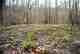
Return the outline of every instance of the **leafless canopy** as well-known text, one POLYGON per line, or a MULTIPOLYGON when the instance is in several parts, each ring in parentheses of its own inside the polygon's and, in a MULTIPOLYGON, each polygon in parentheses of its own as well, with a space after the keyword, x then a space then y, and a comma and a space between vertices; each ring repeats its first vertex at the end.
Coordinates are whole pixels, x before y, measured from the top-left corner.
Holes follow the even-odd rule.
POLYGON ((44 1, 40 0, 7 0, 5 3, 5 5, 3 11, 3 21, 1 18, 0 20, 2 20, 4 25, 6 24, 10 25, 11 24, 15 21, 15 24, 63 24, 68 22, 70 20, 68 20, 69 18, 72 22, 73 19, 71 19, 75 16, 79 16, 80 14, 80 9, 79 11, 80 7, 80 1, 78 0, 61 0, 63 1, 57 0, 52 1, 54 0, 42 0, 44 1), (6 17, 10 18, 14 18, 14 20, 10 22, 8 21, 10 20, 5 20, 6 17), (16 21, 15 19, 16 17, 16 21), (8 17, 9 16, 11 17, 8 17))

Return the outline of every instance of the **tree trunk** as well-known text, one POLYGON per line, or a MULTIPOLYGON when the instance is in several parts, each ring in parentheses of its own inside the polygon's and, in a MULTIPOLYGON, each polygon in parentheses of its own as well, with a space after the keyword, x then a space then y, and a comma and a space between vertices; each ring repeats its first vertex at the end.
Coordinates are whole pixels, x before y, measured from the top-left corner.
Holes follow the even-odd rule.
POLYGON ((57 24, 58 14, 58 10, 57 6, 58 4, 58 0, 56 0, 55 3, 55 24, 57 24))
POLYGON ((45 0, 45 6, 44 13, 45 19, 44 23, 47 24, 48 24, 48 9, 47 11, 48 7, 47 9, 48 1, 49 0, 45 0))
POLYGON ((78 16, 78 2, 79 1, 75 0, 75 16, 78 16))
POLYGON ((3 7, 5 4, 5 0, 0 0, 0 25, 3 25, 3 7))

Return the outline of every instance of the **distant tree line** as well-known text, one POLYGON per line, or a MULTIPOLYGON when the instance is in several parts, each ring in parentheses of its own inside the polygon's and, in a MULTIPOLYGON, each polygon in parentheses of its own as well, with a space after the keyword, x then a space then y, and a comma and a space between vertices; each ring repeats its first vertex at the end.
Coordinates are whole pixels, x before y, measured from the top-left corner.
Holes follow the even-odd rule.
MULTIPOLYGON (((35 1, 31 0, 9 0, 9 5, 10 7, 8 8, 12 8, 13 13, 15 10, 13 10, 17 7, 21 7, 24 8, 24 15, 23 20, 24 18, 24 24, 32 24, 31 20, 32 16, 32 11, 30 11, 34 8, 43 8, 41 7, 45 8, 44 13, 45 19, 44 24, 52 24, 53 20, 51 12, 53 10, 50 8, 55 8, 55 12, 54 10, 55 14, 54 19, 54 24, 58 24, 58 22, 57 22, 59 17, 58 16, 58 9, 62 7, 63 9, 64 7, 66 11, 67 7, 69 10, 69 17, 72 22, 72 18, 74 14, 75 16, 80 15, 78 13, 79 5, 80 1, 78 0, 64 0, 60 2, 58 1, 60 0, 55 0, 54 6, 56 7, 52 7, 52 1, 50 0, 44 0, 44 4, 40 4, 40 0, 33 0, 35 1), (21 6, 20 6, 19 1, 21 1, 21 6), (13 3, 12 5, 11 7, 11 3, 13 3), (60 4, 61 5, 58 4, 59 2, 60 4), (61 6, 65 6, 63 7, 61 6), (29 15, 30 15, 30 16, 29 17, 29 15)), ((4 4, 8 1, 4 0, 0 0, 1 3, 0 4, 1 9, 3 8, 1 7, 5 5, 4 4)), ((0 22, 2 23, 2 18, 3 20, 2 16, 0 19, 1 21, 0 22)), ((35 13, 34 12, 34 14, 35 14, 35 13)), ((35 20, 36 20, 36 19, 35 18, 35 20)))

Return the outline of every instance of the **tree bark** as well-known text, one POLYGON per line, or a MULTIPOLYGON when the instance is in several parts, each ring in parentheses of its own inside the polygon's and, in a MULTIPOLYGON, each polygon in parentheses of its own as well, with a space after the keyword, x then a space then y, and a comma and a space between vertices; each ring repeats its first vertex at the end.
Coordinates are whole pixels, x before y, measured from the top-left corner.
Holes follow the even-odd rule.
POLYGON ((58 14, 58 10, 57 6, 58 4, 58 0, 55 0, 55 24, 57 24, 58 14))
POLYGON ((3 25, 3 7, 5 4, 5 0, 0 0, 0 24, 3 25))

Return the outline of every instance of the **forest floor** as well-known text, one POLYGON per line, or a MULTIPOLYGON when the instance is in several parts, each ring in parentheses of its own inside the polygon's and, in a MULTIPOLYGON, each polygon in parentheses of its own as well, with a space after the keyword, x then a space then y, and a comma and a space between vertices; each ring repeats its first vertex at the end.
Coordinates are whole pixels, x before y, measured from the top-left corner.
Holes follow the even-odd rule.
MULTIPOLYGON (((41 47, 42 50, 48 50, 48 53, 40 53, 43 54, 56 54, 54 53, 57 48, 59 54, 61 54, 59 53, 63 54, 67 53, 68 54, 68 50, 65 51, 65 49, 68 49, 73 41, 74 41, 74 37, 76 36, 73 36, 73 33, 77 32, 79 35, 80 32, 76 30, 79 30, 76 28, 73 30, 71 25, 67 25, 66 23, 66 25, 62 24, 55 25, 45 24, 47 25, 42 24, 42 25, 31 24, 25 25, 27 24, 23 24, 19 25, 16 25, 8 26, 0 28, 0 39, 2 40, 0 40, 2 43, 4 39, 8 40, 10 42, 5 44, 6 45, 7 44, 11 46, 12 46, 16 47, 13 45, 18 44, 19 47, 26 48, 38 48, 39 51, 41 47), (21 43, 16 43, 19 42, 21 43)), ((7 42, 6 40, 5 42, 7 42)))

